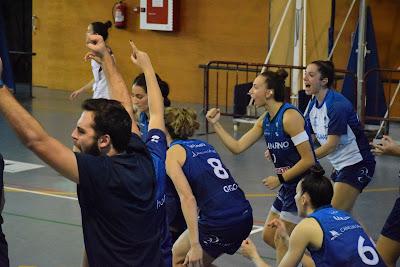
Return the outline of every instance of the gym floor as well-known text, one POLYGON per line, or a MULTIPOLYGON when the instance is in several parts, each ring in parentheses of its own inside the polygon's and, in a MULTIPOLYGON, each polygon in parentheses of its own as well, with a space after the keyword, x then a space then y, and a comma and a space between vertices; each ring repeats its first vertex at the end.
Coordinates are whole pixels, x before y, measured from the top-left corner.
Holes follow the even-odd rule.
MULTIPOLYGON (((36 156, 22 145, 3 118, 0 117, 0 151, 7 161, 4 181, 6 203, 3 212, 4 222, 3 227, 9 246, 10 266, 73 267, 80 266, 82 257, 83 245, 80 210, 76 195, 76 185, 64 178, 47 166, 36 156)), ((214 146, 253 206, 254 228, 251 236, 263 258, 270 264, 275 265, 275 252, 266 246, 262 240, 261 233, 262 227, 275 196, 275 192, 269 190, 261 184, 261 179, 274 173, 272 163, 266 161, 263 156, 265 147, 264 140, 260 139, 253 147, 240 155, 233 155, 224 147, 215 134, 197 136, 196 138, 205 139, 214 146)), ((353 212, 355 216, 364 226, 373 239, 376 240, 395 200, 399 195, 399 179, 397 178, 400 166, 398 158, 383 156, 378 158, 374 179, 358 199, 353 212)), ((38 119, 49 133, 67 146, 72 147, 70 135, 80 114, 80 100, 73 102, 68 100, 69 92, 37 88, 33 88, 34 98, 22 100, 23 105, 38 119)), ((215 261, 216 266, 253 266, 251 262, 237 252, 234 256, 224 255, 215 261)), ((400 140, 400 126, 393 123, 390 126, 390 133, 396 140, 400 140)), ((223 117, 222 122, 228 130, 233 133, 233 126, 231 117, 223 117)), ((332 168, 326 160, 320 161, 329 175, 332 168)), ((251 126, 244 124, 239 126, 238 137, 251 126)), ((198 133, 204 132, 204 116, 199 113, 202 126, 198 133)), ((186 105, 200 111, 202 106, 186 105)))

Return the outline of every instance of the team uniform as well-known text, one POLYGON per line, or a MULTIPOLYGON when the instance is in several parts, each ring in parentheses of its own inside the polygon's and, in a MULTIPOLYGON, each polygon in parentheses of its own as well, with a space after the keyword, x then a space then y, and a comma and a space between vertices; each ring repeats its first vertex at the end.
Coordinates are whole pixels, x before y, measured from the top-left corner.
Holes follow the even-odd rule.
POLYGON ((106 78, 103 70, 102 69, 101 65, 94 60, 92 58, 91 63, 92 71, 94 79, 94 82, 92 87, 93 91, 93 95, 92 98, 95 99, 101 98, 110 99, 110 97, 106 78))
POLYGON ((81 209, 83 234, 85 247, 88 260, 90 266, 166 266, 161 256, 160 237, 158 227, 158 220, 156 206, 156 180, 152 158, 145 145, 137 134, 132 134, 127 150, 123 153, 111 157, 107 156, 94 156, 82 153, 75 153, 79 171, 78 198, 81 209))
POLYGON ((336 209, 329 205, 327 205, 316 210, 311 214, 308 217, 315 219, 319 224, 323 232, 323 242, 321 247, 318 251, 308 247, 316 266, 322 267, 335 266, 347 266, 351 267, 372 266, 386 266, 376 250, 375 245, 368 236, 357 221, 355 221, 348 213, 336 209))
MULTIPOLYGON (((298 111, 294 106, 288 103, 284 103, 273 118, 267 113, 263 121, 263 129, 265 141, 275 167, 275 172, 278 174, 282 174, 295 165, 301 158, 295 146, 305 141, 311 144, 311 140, 309 136, 305 137, 308 139, 301 139, 299 143, 284 132, 283 117, 285 112, 289 109, 294 109, 298 111)), ((297 213, 297 209, 294 198, 296 194, 296 187, 298 182, 303 178, 306 173, 298 176, 283 184, 282 185, 272 206, 271 211, 280 215, 282 219, 296 224, 301 220, 297 213)))
MULTIPOLYGON (((167 223, 170 230, 169 237, 164 237, 170 240, 172 245, 176 240, 184 231, 187 227, 181 208, 179 197, 173 184, 170 178, 166 174, 165 190, 166 196, 165 194, 166 209, 167 223)), ((146 142, 148 135, 148 125, 149 121, 146 113, 142 111, 139 115, 138 124, 141 134, 142 140, 146 142)))
POLYGON ((3 219, 1 215, 2 210, 3 211, 5 199, 4 198, 4 184, 3 179, 4 165, 4 161, 2 156, 0 153, 0 195, 1 193, 0 199, 1 203, 0 204, 0 266, 9 266, 8 249, 8 245, 4 234, 2 230, 3 219))
POLYGON ((339 144, 334 152, 330 153, 327 157, 335 169, 331 177, 334 182, 341 182, 346 183, 362 191, 368 184, 371 180, 375 170, 375 161, 374 157, 370 151, 369 143, 363 131, 360 123, 351 103, 341 94, 329 89, 322 103, 318 103, 315 97, 310 101, 308 110, 306 114, 307 122, 310 126, 318 141, 322 145, 327 142, 328 135, 336 135, 340 136, 340 140, 339 144))
POLYGON ((182 168, 195 197, 199 211, 198 227, 199 231, 199 239, 202 247, 211 257, 215 258, 224 253, 231 254, 235 253, 240 246, 243 240, 247 238, 252 228, 253 221, 252 214, 252 209, 243 192, 234 180, 229 171, 223 164, 219 156, 213 147, 204 141, 196 140, 174 140, 170 146, 180 145, 186 150, 186 160, 182 168))
POLYGON ((145 141, 147 140, 148 131, 148 127, 149 121, 146 113, 145 112, 141 112, 139 115, 138 126, 140 130, 142 140, 145 141))
POLYGON ((166 206, 166 195, 165 191, 166 183, 166 172, 165 165, 167 146, 167 142, 166 137, 164 132, 158 129, 151 129, 147 134, 146 146, 151 154, 156 175, 157 181, 156 204, 158 216, 158 220, 161 237, 161 250, 163 258, 167 267, 172 265, 172 243, 171 236, 168 229, 168 224, 166 206))

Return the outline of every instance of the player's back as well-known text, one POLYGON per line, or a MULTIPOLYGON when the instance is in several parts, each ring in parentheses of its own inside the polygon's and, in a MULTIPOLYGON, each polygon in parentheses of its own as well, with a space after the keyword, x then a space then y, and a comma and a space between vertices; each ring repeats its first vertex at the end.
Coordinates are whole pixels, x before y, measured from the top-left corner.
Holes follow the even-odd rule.
POLYGON ((354 220, 350 214, 333 208, 329 205, 320 208, 308 216, 317 220, 323 231, 323 241, 321 249, 317 250, 309 249, 316 266, 350 266, 354 267, 363 266, 386 266, 377 251, 374 244, 358 222, 354 220))

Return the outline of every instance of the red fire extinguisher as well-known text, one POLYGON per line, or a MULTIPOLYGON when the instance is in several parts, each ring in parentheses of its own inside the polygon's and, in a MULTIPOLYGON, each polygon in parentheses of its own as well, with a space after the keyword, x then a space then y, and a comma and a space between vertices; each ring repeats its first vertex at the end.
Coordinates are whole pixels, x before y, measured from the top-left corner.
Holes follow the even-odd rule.
POLYGON ((125 28, 126 26, 126 19, 127 21, 126 12, 127 8, 126 4, 122 1, 121 1, 114 3, 113 10, 112 14, 113 16, 116 29, 117 28, 125 28))

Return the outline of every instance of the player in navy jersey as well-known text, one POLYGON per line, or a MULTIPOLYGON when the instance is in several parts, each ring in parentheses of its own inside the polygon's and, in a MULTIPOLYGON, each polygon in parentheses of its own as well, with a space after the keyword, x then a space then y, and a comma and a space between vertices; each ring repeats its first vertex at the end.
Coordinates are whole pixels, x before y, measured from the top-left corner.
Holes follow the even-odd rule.
POLYGON ((165 115, 166 127, 171 138, 173 140, 168 151, 166 164, 167 172, 174 184, 179 195, 182 209, 188 228, 178 239, 173 246, 173 266, 208 266, 223 253, 232 254, 240 247, 242 241, 249 235, 253 225, 252 209, 243 192, 221 160, 218 154, 212 146, 202 140, 189 139, 200 126, 196 119, 197 115, 193 110, 181 108, 167 108, 165 115))
MULTIPOLYGON (((149 129, 149 121, 150 113, 149 115, 148 86, 146 82, 145 74, 141 73, 134 79, 131 91, 132 95, 131 99, 135 109, 138 114, 138 124, 141 134, 142 140, 147 141, 147 133, 149 129)), ((186 228, 185 220, 184 220, 180 206, 179 198, 173 185, 168 176, 166 180, 165 192, 166 190, 165 198, 169 230, 172 237, 172 243, 181 235, 186 228)), ((156 75, 157 80, 163 99, 164 107, 169 107, 171 103, 168 97, 169 91, 169 87, 168 83, 161 79, 157 73, 156 75)))
POLYGON ((161 90, 159 77, 155 73, 149 58, 145 52, 139 51, 131 40, 132 52, 131 59, 134 64, 141 68, 145 86, 146 86, 146 98, 148 109, 149 120, 146 126, 146 136, 145 143, 152 156, 157 182, 156 205, 158 214, 159 226, 161 234, 161 249, 164 260, 167 267, 172 266, 172 243, 170 234, 168 230, 168 226, 166 206, 166 194, 165 190, 166 184, 166 170, 165 165, 167 146, 166 132, 164 118, 164 108, 166 99, 161 90))
MULTIPOLYGON (((276 235, 278 255, 277 260, 278 266, 283 267, 294 267, 298 265, 303 257, 303 265, 310 266, 331 267, 342 266, 356 267, 369 266, 386 266, 376 249, 374 244, 358 222, 348 213, 334 208, 330 205, 333 195, 333 188, 330 180, 323 176, 323 171, 313 171, 299 182, 296 189, 296 203, 298 210, 300 216, 305 217, 295 228, 289 237, 284 225, 281 220, 277 219, 271 222, 272 227, 277 228, 276 235), (306 249, 310 252, 314 264, 310 261, 309 256, 304 256, 306 249)), ((258 254, 253 242, 249 238, 243 242, 242 247, 243 255, 249 258, 259 267, 270 266, 264 262, 258 254)))
MULTIPOLYGON (((132 93, 132 102, 136 111, 138 112, 138 125, 141 132, 142 140, 146 141, 147 137, 148 127, 150 116, 149 112, 148 93, 148 86, 146 80, 145 73, 141 73, 134 79, 131 91, 132 93)), ((169 87, 168 83, 161 79, 157 73, 156 78, 163 98, 163 102, 165 107, 169 107, 171 103, 168 97, 169 91, 169 87)))
POLYGON ((270 156, 275 166, 275 175, 267 176, 262 182, 270 189, 274 189, 281 186, 276 198, 270 210, 266 220, 263 234, 263 238, 266 243, 275 249, 274 236, 276 228, 268 227, 268 223, 276 218, 280 218, 284 221, 289 232, 293 229, 300 219, 297 215, 297 209, 294 201, 295 189, 298 182, 315 162, 315 158, 313 152, 310 138, 306 131, 304 118, 300 112, 293 106, 284 102, 285 79, 288 73, 282 69, 276 72, 266 71, 257 76, 249 93, 254 100, 256 107, 265 107, 266 111, 257 121, 253 128, 245 134, 238 140, 234 139, 230 134, 223 129, 222 125, 218 122, 220 114, 218 109, 211 109, 206 115, 209 122, 214 126, 214 130, 228 149, 236 154, 243 152, 256 142, 260 138, 264 136, 270 156))
POLYGON ((348 211, 351 211, 358 196, 371 180, 375 169, 375 160, 370 150, 369 144, 351 102, 342 95, 331 88, 334 78, 334 67, 332 62, 328 61, 315 61, 308 65, 304 76, 305 92, 309 95, 314 95, 309 104, 305 114, 307 122, 320 145, 319 147, 315 149, 315 153, 318 159, 322 158, 326 156, 335 169, 330 178, 335 182, 334 187, 334 196, 331 204, 336 208, 348 211))
MULTIPOLYGON (((379 238, 377 242, 377 249, 380 254, 385 262, 389 267, 394 267, 400 256, 400 197, 398 197, 390 214, 386 221, 379 238)), ((371 144, 373 147, 372 152, 376 155, 381 155, 385 154, 400 157, 400 145, 394 141, 391 137, 384 135, 382 139, 377 143, 371 144)), ((399 173, 399 179, 400 177, 400 171, 399 173)))

